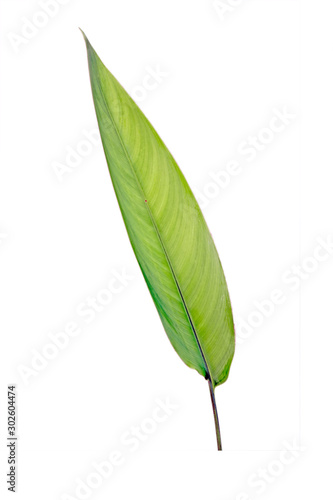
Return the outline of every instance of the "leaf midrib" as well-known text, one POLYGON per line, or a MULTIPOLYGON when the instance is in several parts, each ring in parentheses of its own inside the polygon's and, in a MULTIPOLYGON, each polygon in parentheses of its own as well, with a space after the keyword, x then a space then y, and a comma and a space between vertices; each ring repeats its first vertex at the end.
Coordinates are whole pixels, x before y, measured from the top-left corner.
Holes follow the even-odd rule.
MULTIPOLYGON (((163 239, 159 231, 147 201, 145 205, 154 228, 159 240, 164 253, 179 294, 196 342, 200 353, 204 363, 208 378, 209 378, 214 386, 215 382, 212 377, 209 369, 208 364, 201 345, 189 311, 176 275, 164 244, 163 239)), ((142 186, 134 168, 131 158, 116 124, 113 117, 112 113, 109 108, 107 101, 105 100, 104 93, 102 90, 99 79, 97 77, 97 82, 99 89, 110 119, 115 130, 120 143, 124 151, 126 158, 141 192, 143 196, 143 200, 146 200, 145 194, 142 186)), ((101 133, 101 135, 104 148, 103 138, 101 133)), ((102 65, 106 68, 101 60, 102 65)), ((185 346, 187 345, 182 339, 185 346)), ((110 176, 112 181, 111 173, 110 171, 110 176)), ((99 122, 98 124, 100 129, 99 122)), ((125 218, 124 220, 126 225, 125 218)))

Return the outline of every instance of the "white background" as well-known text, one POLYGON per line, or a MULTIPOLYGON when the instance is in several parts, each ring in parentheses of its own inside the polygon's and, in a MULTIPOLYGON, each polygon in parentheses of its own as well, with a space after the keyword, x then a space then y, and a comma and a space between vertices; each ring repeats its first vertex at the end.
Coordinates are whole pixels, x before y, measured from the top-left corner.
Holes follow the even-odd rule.
POLYGON ((229 11, 219 11, 212 0, 66 1, 48 18, 38 1, 1 1, 1 182, 0 186, 1 322, 1 488, 6 493, 6 384, 16 382, 18 398, 18 499, 80 498, 75 491, 78 479, 84 481, 94 470, 93 462, 103 462, 114 449, 123 453, 123 463, 85 498, 181 497, 248 500, 264 494, 266 499, 328 493, 332 409, 330 405, 331 309, 332 254, 301 280, 301 294, 286 281, 292 268, 312 256, 320 238, 324 240, 332 233, 331 178, 332 103, 329 47, 332 43, 329 3, 282 0, 224 1, 229 11), (60 176, 56 164, 65 164, 69 148, 77 149, 85 131, 94 131, 97 126, 92 102, 84 43, 78 27, 82 28, 108 68, 137 101, 175 157, 189 183, 197 194, 226 272, 236 323, 247 321, 259 302, 268 301, 273 290, 280 289, 284 300, 244 339, 239 327, 236 352, 227 383, 216 390, 225 452, 216 455, 214 430, 207 383, 179 359, 167 339, 131 249, 112 188, 101 146, 95 143, 75 167, 60 176), (158 400, 169 399, 177 408, 142 441, 134 453, 120 438, 153 414, 158 400), (295 116, 250 162, 238 146, 268 126, 277 109, 295 116), (128 283, 88 324, 77 308, 107 287, 114 271, 132 276, 128 283), (23 367, 33 369, 34 352, 43 353, 53 334, 62 332, 73 321, 81 330, 40 369, 23 376, 23 367), (239 171, 224 188, 211 187, 211 173, 223 171, 230 160, 238 160, 239 171), (273 467, 287 441, 301 451, 292 463, 273 467), (158 67, 163 75, 149 91, 144 87, 148 74, 158 67), (250 480, 261 468, 270 470, 258 488, 250 480), (42 26, 26 28, 31 21, 42 26))

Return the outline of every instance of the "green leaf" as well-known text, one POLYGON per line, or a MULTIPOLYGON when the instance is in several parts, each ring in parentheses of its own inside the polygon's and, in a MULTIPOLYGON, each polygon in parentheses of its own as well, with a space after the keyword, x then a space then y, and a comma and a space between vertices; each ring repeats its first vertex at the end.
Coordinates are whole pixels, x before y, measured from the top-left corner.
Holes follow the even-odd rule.
POLYGON ((113 185, 131 244, 170 342, 183 361, 211 382, 213 389, 227 379, 235 345, 233 320, 229 296, 225 278, 216 248, 201 211, 184 177, 172 156, 150 123, 132 99, 104 65, 85 36, 87 49, 92 91, 103 146, 113 185))

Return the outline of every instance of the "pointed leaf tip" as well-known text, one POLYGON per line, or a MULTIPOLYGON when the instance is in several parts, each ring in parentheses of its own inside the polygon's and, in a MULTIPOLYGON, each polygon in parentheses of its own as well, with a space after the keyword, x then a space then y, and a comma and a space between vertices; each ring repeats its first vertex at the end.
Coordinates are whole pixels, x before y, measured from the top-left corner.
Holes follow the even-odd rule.
POLYGON ((79 27, 78 29, 79 29, 83 36, 86 41, 87 39, 87 38, 83 30, 79 27))
POLYGON ((84 40, 85 41, 87 50, 92 49, 92 46, 89 40, 83 30, 79 27, 78 29, 80 30, 83 36, 84 40))

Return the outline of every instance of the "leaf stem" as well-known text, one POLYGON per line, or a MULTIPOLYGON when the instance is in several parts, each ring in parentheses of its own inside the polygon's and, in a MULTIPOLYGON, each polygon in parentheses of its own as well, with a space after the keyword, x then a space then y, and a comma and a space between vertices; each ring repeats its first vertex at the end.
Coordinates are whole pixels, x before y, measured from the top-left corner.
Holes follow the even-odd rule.
POLYGON ((217 447, 218 451, 222 451, 222 444, 220 430, 219 421, 216 403, 214 389, 212 382, 209 377, 208 381, 209 385, 209 386, 212 405, 214 417, 216 434, 217 443, 217 447))

